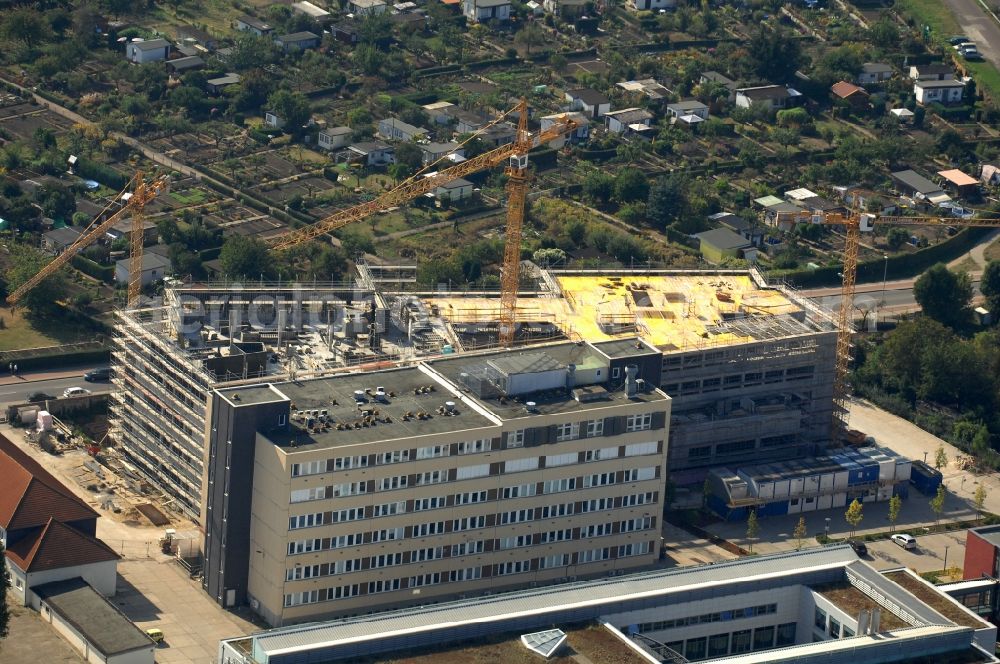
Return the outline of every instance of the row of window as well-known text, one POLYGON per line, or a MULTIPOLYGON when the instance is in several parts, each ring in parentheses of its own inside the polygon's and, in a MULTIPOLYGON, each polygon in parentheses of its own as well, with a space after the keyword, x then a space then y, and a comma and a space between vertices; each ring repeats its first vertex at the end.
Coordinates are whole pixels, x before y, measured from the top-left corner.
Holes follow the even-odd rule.
POLYGON ((774 626, 760 627, 752 630, 748 629, 708 636, 668 642, 665 645, 689 661, 696 661, 771 649, 795 645, 796 623, 785 623, 774 626))
POLYGON ((730 374, 723 377, 716 376, 699 380, 693 380, 676 383, 665 383, 662 390, 671 396, 702 394, 716 392, 721 390, 734 390, 739 388, 812 379, 815 372, 815 366, 810 366, 794 367, 784 370, 770 370, 763 372, 756 371, 739 374, 730 374))
POLYGON ((639 624, 637 628, 640 633, 660 631, 668 629, 715 622, 723 622, 772 614, 776 613, 777 607, 774 603, 768 604, 690 616, 674 619, 639 624))
MULTIPOLYGON (((291 477, 298 477, 368 467, 369 463, 369 455, 340 457, 290 464, 291 477)), ((375 465, 386 465, 411 461, 411 453, 409 449, 386 452, 376 455, 374 461, 375 465)), ((492 445, 492 440, 488 439, 459 442, 456 450, 461 455, 490 451, 492 445)), ((417 448, 413 458, 421 460, 449 456, 451 447, 447 445, 436 445, 417 448)))
POLYGON ((820 633, 824 633, 833 638, 849 638, 855 636, 855 631, 846 625, 843 625, 838 619, 831 615, 828 616, 827 612, 820 607, 816 607, 814 617, 814 625, 820 633))
MULTIPOLYGON (((371 582, 367 586, 368 594, 397 590, 439 584, 443 582, 456 582, 480 579, 483 575, 483 567, 471 567, 454 570, 371 582)), ((571 554, 557 554, 541 558, 502 562, 492 566, 493 576, 501 576, 526 573, 539 569, 548 569, 572 565, 571 554)), ((316 589, 286 594, 284 603, 286 607, 346 598, 360 594, 361 584, 355 584, 323 589, 316 589)), ((290 581, 322 577, 320 565, 309 565, 287 570, 286 580, 290 581)), ((653 546, 648 541, 634 543, 617 547, 617 557, 621 558, 648 554, 653 546)), ((612 548, 604 547, 579 553, 578 563, 594 562, 610 559, 614 552, 612 548)), ((330 565, 328 575, 341 574, 361 570, 361 559, 340 561, 330 565)), ((400 565, 401 553, 372 557, 371 569, 400 565)), ((412 562, 434 560, 432 550, 428 549, 428 556, 412 562)))

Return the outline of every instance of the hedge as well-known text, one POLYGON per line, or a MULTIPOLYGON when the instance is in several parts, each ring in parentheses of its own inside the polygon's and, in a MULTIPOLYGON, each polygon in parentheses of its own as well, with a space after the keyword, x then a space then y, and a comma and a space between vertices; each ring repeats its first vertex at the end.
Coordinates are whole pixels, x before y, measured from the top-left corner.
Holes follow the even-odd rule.
POLYGON ((80 271, 94 278, 104 282, 110 282, 114 280, 115 274, 115 265, 101 265, 83 255, 77 254, 71 258, 71 265, 80 271))
MULTIPOLYGON (((878 259, 858 264, 857 279, 859 283, 880 281, 885 273, 888 278, 896 279, 912 277, 939 262, 946 262, 968 251, 990 232, 990 228, 964 228, 949 239, 910 254, 894 255, 887 260, 878 259)), ((842 265, 820 267, 814 270, 772 271, 768 276, 779 276, 801 288, 838 285, 841 281, 842 265)))
POLYGON ((444 66, 429 67, 416 71, 414 74, 416 78, 420 78, 429 77, 452 73, 460 72, 462 69, 461 65, 446 65, 444 66))
POLYGON ((18 364, 18 371, 54 368, 65 368, 74 364, 95 363, 110 363, 110 350, 103 350, 90 350, 31 357, 30 356, 22 357, 18 356, 18 351, 13 351, 0 353, 0 367, 12 362, 18 364))
POLYGON ((124 189, 128 181, 126 177, 108 165, 85 158, 79 158, 76 165, 77 172, 81 178, 94 180, 108 187, 117 191, 124 189))

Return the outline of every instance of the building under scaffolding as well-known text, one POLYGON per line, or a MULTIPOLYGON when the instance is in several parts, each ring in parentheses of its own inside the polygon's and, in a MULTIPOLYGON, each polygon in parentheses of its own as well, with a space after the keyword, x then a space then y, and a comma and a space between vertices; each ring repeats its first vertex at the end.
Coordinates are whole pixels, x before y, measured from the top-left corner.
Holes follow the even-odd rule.
MULTIPOLYGON (((192 516, 199 517, 205 482, 203 467, 206 404, 209 393, 218 388, 276 380, 289 380, 389 367, 438 356, 497 349, 499 309, 499 291, 416 290, 416 265, 375 266, 361 263, 355 284, 169 285, 159 305, 118 313, 113 363, 116 391, 111 412, 112 432, 127 461, 192 516)), ((830 437, 836 329, 832 317, 785 287, 770 287, 757 271, 533 270, 532 284, 523 284, 518 304, 516 346, 569 340, 590 342, 610 359, 643 357, 640 378, 673 397, 669 467, 675 485, 701 483, 710 467, 782 461, 821 453, 830 437)), ((608 379, 624 386, 624 370, 608 379)))

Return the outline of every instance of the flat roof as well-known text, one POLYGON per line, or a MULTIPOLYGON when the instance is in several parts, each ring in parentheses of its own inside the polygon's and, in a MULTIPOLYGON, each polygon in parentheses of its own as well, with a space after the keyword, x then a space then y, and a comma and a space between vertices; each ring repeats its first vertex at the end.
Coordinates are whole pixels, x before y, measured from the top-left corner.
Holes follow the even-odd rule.
POLYGON ((106 657, 118 655, 155 646, 150 638, 112 604, 78 576, 72 579, 45 584, 31 588, 37 595, 76 630, 97 650, 106 657))
POLYGON ((293 410, 326 410, 332 426, 323 431, 309 432, 295 425, 289 432, 269 432, 262 435, 276 445, 283 447, 294 447, 304 451, 322 447, 335 447, 485 428, 498 424, 455 396, 450 387, 419 367, 407 367, 383 371, 345 374, 323 378, 217 390, 218 394, 234 405, 289 400, 293 405, 293 410), (363 421, 362 409, 377 409, 376 424, 354 427, 363 421), (437 410, 449 401, 455 402, 455 415, 440 415, 437 410), (387 396, 381 400, 375 397, 377 387, 384 387, 387 396), (355 400, 355 391, 366 392, 361 403, 355 400), (421 412, 429 414, 425 420, 415 416, 421 412), (240 402, 231 400, 234 393, 239 393, 240 402), (337 431, 337 424, 351 427, 337 431))
POLYGON ((986 526, 970 529, 970 532, 974 533, 979 537, 996 547, 1000 547, 1000 525, 995 525, 993 526, 986 526))
MULTIPOLYGON (((520 297, 517 304, 519 320, 550 322, 592 343, 641 336, 647 343, 664 351, 710 346, 722 346, 748 342, 762 337, 751 330, 753 323, 782 320, 791 325, 786 336, 818 331, 814 325, 800 321, 805 318, 805 309, 782 290, 758 287, 747 272, 702 272, 658 271, 643 273, 624 271, 562 272, 553 270, 548 273, 559 290, 559 297, 520 297)), ((424 301, 446 321, 453 324, 479 324, 498 320, 500 309, 499 296, 427 296, 424 301)))
POLYGON ((927 194, 941 191, 941 187, 912 170, 909 169, 891 173, 891 177, 901 183, 909 187, 919 193, 927 194))
MULTIPOLYGON (((521 352, 501 351, 484 355, 462 354, 448 358, 428 361, 428 366, 458 387, 463 387, 462 374, 475 372, 489 363, 501 363, 513 373, 530 373, 534 369, 545 371, 574 364, 579 371, 587 367, 604 366, 604 362, 594 350, 585 344, 566 342, 533 347, 521 352)), ((629 402, 647 403, 669 399, 666 395, 655 389, 639 393, 631 399, 627 398, 623 388, 607 392, 605 398, 582 402, 578 401, 564 389, 549 390, 543 393, 530 393, 519 395, 518 399, 478 399, 483 406, 500 419, 506 420, 569 412, 582 412, 604 408, 629 402), (524 404, 527 400, 534 402, 536 412, 529 414, 524 404)))
POLYGON ((968 175, 959 169, 950 169, 948 170, 939 171, 937 174, 957 186, 970 186, 979 184, 979 180, 968 175))

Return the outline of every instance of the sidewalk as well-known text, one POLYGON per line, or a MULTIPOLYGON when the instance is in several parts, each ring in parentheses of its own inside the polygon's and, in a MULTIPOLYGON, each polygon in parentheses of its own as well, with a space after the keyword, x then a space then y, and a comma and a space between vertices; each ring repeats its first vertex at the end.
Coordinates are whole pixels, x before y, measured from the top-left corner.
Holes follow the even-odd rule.
POLYGON ((52 370, 21 372, 16 376, 11 376, 7 368, 3 367, 0 376, 0 386, 5 385, 15 385, 48 380, 79 377, 82 378, 83 374, 97 367, 96 366, 86 365, 60 370, 52 370))

